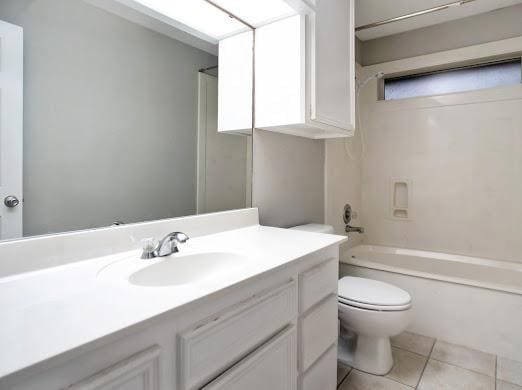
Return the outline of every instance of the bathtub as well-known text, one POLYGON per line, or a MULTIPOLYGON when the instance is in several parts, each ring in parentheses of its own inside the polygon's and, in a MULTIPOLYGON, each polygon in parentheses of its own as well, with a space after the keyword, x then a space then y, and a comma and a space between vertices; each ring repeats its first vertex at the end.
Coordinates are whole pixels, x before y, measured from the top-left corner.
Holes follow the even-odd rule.
POLYGON ((450 254, 372 245, 360 245, 340 253, 340 274, 365 277, 391 283, 404 289, 411 294, 413 301, 411 331, 509 358, 522 361, 522 263, 518 263, 450 254))

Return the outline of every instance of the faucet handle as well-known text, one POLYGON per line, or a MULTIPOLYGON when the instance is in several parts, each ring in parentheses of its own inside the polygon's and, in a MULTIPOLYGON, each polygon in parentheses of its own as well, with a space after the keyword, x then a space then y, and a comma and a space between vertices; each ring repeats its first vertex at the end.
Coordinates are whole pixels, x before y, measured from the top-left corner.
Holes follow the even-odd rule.
POLYGON ((152 237, 153 238, 146 238, 141 240, 142 248, 143 252, 141 258, 144 259, 150 259, 155 257, 154 252, 158 249, 159 245, 159 244, 158 240, 152 237))
POLYGON ((179 243, 185 243, 190 238, 185 233, 181 232, 175 232, 173 235, 174 240, 175 240, 179 243))

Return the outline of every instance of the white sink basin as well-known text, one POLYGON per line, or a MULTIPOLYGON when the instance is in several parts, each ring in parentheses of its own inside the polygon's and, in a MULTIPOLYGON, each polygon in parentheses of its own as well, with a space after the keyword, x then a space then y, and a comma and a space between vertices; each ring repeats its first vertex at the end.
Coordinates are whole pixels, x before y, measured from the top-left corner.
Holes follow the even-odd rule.
POLYGON ((131 284, 143 286, 171 286, 202 282, 203 281, 229 275, 244 267, 247 258, 237 254, 221 252, 209 252, 184 255, 176 255, 164 258, 160 261, 134 272, 129 276, 128 280, 131 284))

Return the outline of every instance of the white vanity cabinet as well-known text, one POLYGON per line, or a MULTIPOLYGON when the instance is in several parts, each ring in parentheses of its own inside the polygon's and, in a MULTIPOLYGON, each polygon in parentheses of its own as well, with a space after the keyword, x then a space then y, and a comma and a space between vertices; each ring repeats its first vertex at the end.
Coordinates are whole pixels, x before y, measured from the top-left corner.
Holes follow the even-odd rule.
POLYGON ((335 390, 336 384, 338 246, 334 245, 305 256, 286 265, 272 270, 203 300, 180 312, 163 315, 42 363, 34 369, 0 380, 1 390, 180 390, 241 390, 246 389, 295 390, 335 390))
POLYGON ((290 17, 256 29, 255 44, 255 128, 301 136, 309 138, 330 138, 352 136, 355 125, 355 52, 354 29, 354 0, 316 0, 314 5, 309 5, 311 12, 290 17))

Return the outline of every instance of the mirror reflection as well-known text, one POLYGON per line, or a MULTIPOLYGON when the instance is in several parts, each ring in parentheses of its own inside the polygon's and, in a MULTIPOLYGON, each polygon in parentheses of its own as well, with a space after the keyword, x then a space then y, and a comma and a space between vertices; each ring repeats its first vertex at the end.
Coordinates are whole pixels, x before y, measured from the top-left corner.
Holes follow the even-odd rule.
MULTIPOLYGON (((223 23, 233 23, 234 28, 222 29, 224 35, 211 35, 211 19, 198 24, 207 30, 199 31, 186 20, 176 20, 175 7, 167 17, 142 1, 90 0, 1 0, 0 5, 1 79, 0 166, 0 240, 160 219, 194 214, 249 207, 251 202, 251 103, 230 106, 235 93, 220 84, 221 68, 231 62, 246 69, 233 72, 246 79, 251 72, 251 58, 238 52, 226 53, 232 60, 224 64, 219 58, 219 44, 240 33, 252 35, 248 28, 215 7, 213 11, 223 23), (236 126, 237 117, 247 125, 236 126), (234 113, 235 118, 222 117, 228 113, 234 113)), ((242 93, 251 97, 250 85, 246 82, 242 93)), ((171 7, 183 2, 173 1, 171 7)))

